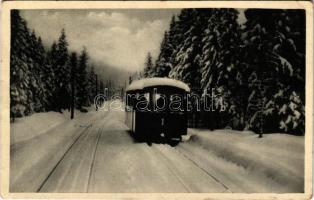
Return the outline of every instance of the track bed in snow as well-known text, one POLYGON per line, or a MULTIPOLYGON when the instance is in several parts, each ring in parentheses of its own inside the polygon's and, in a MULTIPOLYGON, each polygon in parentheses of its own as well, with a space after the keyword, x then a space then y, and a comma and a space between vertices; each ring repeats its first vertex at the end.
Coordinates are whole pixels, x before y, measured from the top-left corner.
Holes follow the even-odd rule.
MULTIPOLYGON (((116 111, 99 112, 91 111, 78 117, 74 120, 63 122, 43 133, 11 145, 10 192, 180 192, 188 192, 243 193, 270 192, 274 193, 293 192, 303 192, 304 144, 304 137, 281 134, 269 134, 261 138, 250 132, 241 132, 229 130, 218 130, 214 131, 189 129, 188 134, 181 143, 173 147, 167 144, 149 144, 136 142, 129 133, 127 128, 124 124, 124 112, 116 111)), ((11 123, 11 127, 16 125, 11 123)))

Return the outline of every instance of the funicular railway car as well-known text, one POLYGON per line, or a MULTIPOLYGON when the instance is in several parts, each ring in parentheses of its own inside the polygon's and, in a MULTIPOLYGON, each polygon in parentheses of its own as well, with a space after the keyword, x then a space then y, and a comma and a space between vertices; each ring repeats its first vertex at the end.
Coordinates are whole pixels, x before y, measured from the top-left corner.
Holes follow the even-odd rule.
POLYGON ((186 105, 187 95, 190 91, 190 88, 184 83, 177 80, 166 78, 147 78, 132 82, 126 89, 126 124, 134 135, 142 140, 146 140, 147 142, 151 142, 157 139, 164 138, 167 140, 181 140, 183 135, 187 135, 187 116, 186 105))

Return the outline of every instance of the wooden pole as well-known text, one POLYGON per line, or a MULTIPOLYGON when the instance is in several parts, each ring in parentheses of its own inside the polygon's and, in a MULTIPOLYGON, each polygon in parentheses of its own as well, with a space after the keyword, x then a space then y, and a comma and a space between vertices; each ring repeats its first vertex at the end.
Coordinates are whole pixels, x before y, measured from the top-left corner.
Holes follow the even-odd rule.
POLYGON ((76 62, 76 54, 74 53, 72 53, 71 64, 71 107, 70 105, 71 113, 71 119, 75 118, 74 117, 75 101, 75 83, 76 67, 77 63, 76 62))
POLYGON ((96 73, 95 77, 95 81, 96 93, 96 97, 98 94, 98 78, 96 73))
MULTIPOLYGON (((95 94, 96 92, 95 97, 98 95, 98 78, 96 73, 95 78, 95 88, 96 86, 95 94)), ((98 107, 97 102, 94 103, 96 103, 95 107, 96 105, 96 111, 98 111, 98 107)))

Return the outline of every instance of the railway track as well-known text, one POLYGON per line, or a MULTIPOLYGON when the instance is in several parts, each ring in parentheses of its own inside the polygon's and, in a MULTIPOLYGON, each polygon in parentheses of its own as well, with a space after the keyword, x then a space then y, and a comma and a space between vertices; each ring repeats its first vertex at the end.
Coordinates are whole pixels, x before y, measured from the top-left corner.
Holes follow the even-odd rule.
POLYGON ((93 125, 88 125, 90 126, 86 127, 74 141, 70 146, 65 152, 63 155, 50 172, 46 178, 37 190, 37 192, 43 192, 43 188, 44 188, 48 181, 54 174, 56 170, 60 165, 65 160, 67 155, 68 155, 71 150, 73 150, 73 146, 77 145, 77 144, 82 138, 87 136, 87 135, 90 131, 90 127, 93 125))
POLYGON ((96 120, 92 121, 91 125, 85 128, 73 142, 54 166, 50 166, 52 169, 38 188, 36 192, 176 192, 192 193, 201 192, 231 192, 229 188, 225 185, 216 177, 200 166, 176 147, 172 147, 164 144, 155 144, 149 145, 145 143, 138 143, 134 141, 123 124, 123 120, 117 120, 117 113, 109 112, 96 120))
POLYGON ((167 166, 167 167, 171 173, 172 174, 176 177, 179 183, 181 183, 188 193, 189 192, 193 192, 193 191, 185 182, 180 176, 176 168, 178 167, 169 164, 169 160, 159 149, 156 145, 152 145, 151 148, 153 152, 154 150, 154 155, 158 157, 159 157, 159 159, 163 164, 167 166))
POLYGON ((211 173, 202 167, 196 162, 186 154, 182 151, 179 150, 179 148, 176 148, 179 153, 181 154, 190 161, 197 167, 205 173, 212 178, 218 183, 222 185, 226 190, 225 192, 227 192, 232 193, 232 192, 228 186, 227 186, 220 180, 211 173))
MULTIPOLYGON (((162 148, 166 148, 179 156, 177 157, 182 157, 197 169, 201 172, 202 175, 207 176, 208 179, 213 180, 224 189, 224 190, 220 192, 232 193, 232 191, 221 181, 212 174, 205 169, 203 168, 199 165, 191 158, 177 147, 171 147, 168 145, 152 145, 152 149, 159 158, 164 161, 164 164, 168 166, 169 170, 177 177, 180 183, 184 185, 184 186, 187 190, 187 192, 202 192, 200 191, 196 191, 199 189, 189 187, 187 183, 183 180, 181 176, 178 172, 178 168, 180 165, 178 162, 177 165, 171 162, 171 160, 168 156, 168 155, 164 153, 161 149, 162 148), (172 163, 172 165, 168 164, 172 163)), ((189 183, 193 185, 195 183, 189 183)))

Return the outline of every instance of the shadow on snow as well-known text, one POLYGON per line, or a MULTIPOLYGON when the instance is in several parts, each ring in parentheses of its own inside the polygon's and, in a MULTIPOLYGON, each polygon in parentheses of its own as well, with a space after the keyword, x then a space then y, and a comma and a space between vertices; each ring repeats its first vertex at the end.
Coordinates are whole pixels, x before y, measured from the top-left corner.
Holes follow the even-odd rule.
POLYGON ((129 130, 128 131, 128 132, 132 138, 134 143, 147 143, 148 146, 150 146, 154 143, 155 144, 167 144, 173 147, 179 144, 180 143, 180 139, 168 138, 160 136, 154 136, 150 135, 145 137, 146 136, 136 134, 133 132, 129 130))

